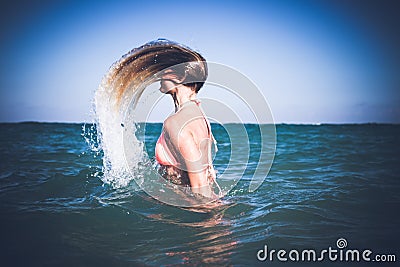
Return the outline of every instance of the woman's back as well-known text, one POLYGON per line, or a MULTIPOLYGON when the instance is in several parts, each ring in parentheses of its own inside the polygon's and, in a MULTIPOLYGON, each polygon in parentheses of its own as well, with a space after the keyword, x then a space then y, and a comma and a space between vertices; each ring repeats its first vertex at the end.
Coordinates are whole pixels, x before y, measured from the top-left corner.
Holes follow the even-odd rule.
POLYGON ((165 131, 168 137, 170 142, 166 142, 168 147, 168 148, 180 164, 179 165, 180 169, 187 171, 188 169, 187 163, 194 162, 203 166, 196 171, 202 171, 209 163, 209 155, 211 152, 211 147, 212 137, 209 123, 199 106, 199 102, 191 101, 187 101, 178 111, 178 112, 170 116, 164 123, 164 127, 163 131, 165 131), (190 158, 183 157, 181 150, 186 148, 188 142, 193 142, 195 146, 191 148, 190 158))

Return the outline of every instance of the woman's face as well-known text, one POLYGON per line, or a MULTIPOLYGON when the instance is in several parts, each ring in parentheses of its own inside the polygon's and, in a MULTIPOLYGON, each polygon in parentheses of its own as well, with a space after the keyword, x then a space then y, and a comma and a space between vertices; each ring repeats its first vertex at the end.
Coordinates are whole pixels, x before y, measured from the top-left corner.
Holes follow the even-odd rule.
POLYGON ((167 79, 163 77, 160 81, 160 92, 164 93, 164 94, 168 93, 170 94, 174 92, 175 92, 175 88, 177 87, 177 83, 172 79, 167 79))
POLYGON ((178 78, 178 77, 174 71, 172 70, 166 70, 160 80, 160 89, 159 89, 162 93, 166 94, 166 93, 170 94, 174 93, 177 86, 179 85, 180 81, 178 78))

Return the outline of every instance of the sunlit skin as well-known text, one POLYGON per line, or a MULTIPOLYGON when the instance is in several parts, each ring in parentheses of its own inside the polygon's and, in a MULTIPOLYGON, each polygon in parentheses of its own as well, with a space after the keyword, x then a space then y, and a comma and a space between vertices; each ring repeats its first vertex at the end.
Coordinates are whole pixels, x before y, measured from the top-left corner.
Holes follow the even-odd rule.
MULTIPOLYGON (((215 198, 216 196, 211 189, 209 178, 207 174, 208 158, 210 151, 211 140, 209 138, 209 132, 201 110, 192 100, 195 100, 197 96, 196 92, 189 87, 180 83, 181 81, 171 72, 165 74, 160 81, 160 91, 165 94, 175 95, 176 99, 175 103, 176 109, 176 113, 167 118, 164 122, 163 131, 169 138, 171 145, 170 150, 175 152, 182 167, 183 166, 182 170, 187 171, 191 188, 194 193, 198 193, 209 198, 215 198)), ((215 171, 212 166, 209 170, 211 178, 215 180, 215 171)))

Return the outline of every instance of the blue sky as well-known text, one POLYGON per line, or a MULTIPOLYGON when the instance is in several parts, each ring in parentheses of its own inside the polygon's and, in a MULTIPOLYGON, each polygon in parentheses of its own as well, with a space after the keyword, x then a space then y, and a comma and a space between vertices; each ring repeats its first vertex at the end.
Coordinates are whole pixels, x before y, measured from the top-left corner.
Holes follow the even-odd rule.
POLYGON ((276 122, 297 123, 315 123, 319 122, 336 123, 387 122, 400 123, 400 78, 399 74, 400 64, 399 39, 397 32, 400 21, 397 17, 395 1, 267 1, 175 1, 74 1, 66 2, 48 1, 37 3, 17 1, 2 9, 1 29, 0 121, 55 121, 78 122, 91 120, 91 114, 93 94, 110 65, 128 51, 149 41, 162 37, 185 44, 201 52, 207 60, 228 65, 240 71, 256 83, 268 101, 276 122))

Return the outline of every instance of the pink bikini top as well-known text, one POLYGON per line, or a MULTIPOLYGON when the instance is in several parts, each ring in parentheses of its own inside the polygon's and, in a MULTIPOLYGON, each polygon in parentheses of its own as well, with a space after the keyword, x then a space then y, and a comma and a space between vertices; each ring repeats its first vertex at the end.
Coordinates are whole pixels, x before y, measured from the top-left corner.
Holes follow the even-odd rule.
MULTIPOLYGON (((166 142, 165 137, 164 131, 163 130, 156 144, 155 151, 155 156, 158 163, 162 165, 170 166, 179 167, 180 164, 176 159, 174 155, 170 150, 166 142)), ((208 135, 209 139, 213 140, 216 149, 216 142, 212 134, 210 124, 203 111, 200 106, 200 101, 198 100, 191 100, 196 103, 202 113, 204 119, 205 119, 207 126, 209 134, 208 135)))
POLYGON ((155 154, 157 162, 162 165, 178 167, 179 163, 169 149, 165 139, 164 131, 163 130, 156 144, 155 150, 155 154))

